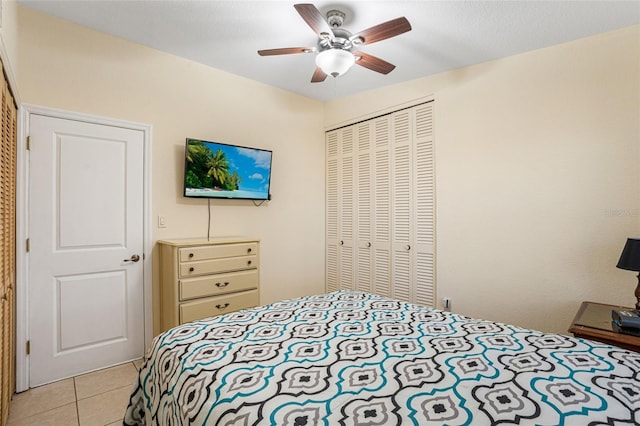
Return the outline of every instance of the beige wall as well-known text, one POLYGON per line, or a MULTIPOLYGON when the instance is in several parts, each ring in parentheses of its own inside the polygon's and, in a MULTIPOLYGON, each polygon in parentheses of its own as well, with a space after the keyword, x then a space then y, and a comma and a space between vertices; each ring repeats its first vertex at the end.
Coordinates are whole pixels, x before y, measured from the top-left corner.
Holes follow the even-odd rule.
POLYGON ((180 196, 184 137, 193 136, 274 149, 273 201, 258 209, 244 202, 213 203, 213 233, 255 235, 263 239, 263 302, 322 291, 324 276, 324 129, 433 95, 436 99, 437 217, 438 242, 437 251, 438 297, 452 297, 454 312, 550 331, 565 332, 581 300, 592 300, 631 305, 635 274, 614 268, 626 237, 640 234, 640 174, 637 167, 640 156, 640 30, 638 26, 321 104, 292 94, 19 8, 19 86, 25 102, 153 124, 153 221, 159 214, 167 217, 168 227, 162 231, 154 227, 154 239, 202 235, 206 230, 206 205, 180 196))
MULTIPOLYGON (((207 233, 207 203, 203 200, 188 200, 181 195, 185 137, 193 137, 273 150, 272 201, 256 208, 251 201, 212 201, 212 235, 245 235, 261 238, 261 268, 262 302, 322 292, 324 288, 324 145, 322 103, 112 37, 24 8, 19 8, 19 85, 23 102, 149 124, 153 125, 152 158, 152 205, 153 239, 189 237, 205 237, 207 233), (167 228, 157 229, 157 215, 166 216, 167 228)), ((157 291, 157 254, 154 248, 154 286, 157 291)), ((154 291, 154 303, 157 307, 158 292, 154 291)))
POLYGON ((0 33, 0 55, 5 69, 4 72, 8 77, 10 85, 14 93, 14 97, 18 103, 21 101, 17 87, 16 76, 17 72, 18 26, 17 20, 18 6, 16 0, 0 0, 1 6, 0 33))
POLYGON ((17 62, 17 42, 18 38, 17 34, 18 30, 17 16, 18 10, 18 5, 16 0, 0 0, 1 6, 0 35, 5 50, 8 55, 7 59, 14 67, 17 62))
POLYGON ((473 316, 539 329, 565 333, 581 301, 590 300, 630 306, 634 303, 635 273, 614 268, 627 237, 640 235, 640 25, 371 92, 325 103, 325 125, 328 129, 350 117, 362 117, 433 93, 436 103, 437 271, 438 297, 452 297, 453 311, 473 316))

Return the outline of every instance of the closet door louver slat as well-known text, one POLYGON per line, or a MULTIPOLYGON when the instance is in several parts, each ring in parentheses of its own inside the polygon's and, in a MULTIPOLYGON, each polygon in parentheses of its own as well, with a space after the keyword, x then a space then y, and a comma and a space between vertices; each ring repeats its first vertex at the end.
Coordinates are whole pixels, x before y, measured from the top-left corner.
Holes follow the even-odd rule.
POLYGON ((394 149, 393 156, 392 188, 393 192, 392 201, 393 208, 392 212, 393 236, 393 240, 397 243, 409 244, 410 240, 411 210, 411 192, 409 187, 411 170, 410 163, 410 155, 409 146, 405 145, 394 149))
POLYGON ((328 245, 326 249, 326 288, 327 292, 331 292, 339 290, 338 273, 338 249, 336 245, 328 245))
POLYGON ((390 261, 391 257, 391 251, 387 248, 378 248, 375 250, 374 267, 374 273, 375 275, 373 293, 383 296, 390 297, 392 294, 391 269, 391 265, 390 261))
POLYGON ((414 290, 414 301, 419 304, 426 306, 435 306, 435 289, 434 282, 435 272, 434 253, 418 252, 416 256, 416 282, 414 290))
MULTIPOLYGON (((357 228, 357 237, 359 241, 371 241, 371 202, 372 198, 371 189, 371 154, 368 145, 364 145, 360 142, 357 158, 357 228)), ((369 137, 368 126, 361 126, 359 130, 359 141, 364 137, 367 141, 369 137)))
POLYGON ((338 236, 338 170, 337 159, 332 159, 327 162, 327 168, 328 176, 326 189, 327 195, 326 203, 327 207, 326 217, 327 223, 327 237, 332 240, 337 240, 338 236))

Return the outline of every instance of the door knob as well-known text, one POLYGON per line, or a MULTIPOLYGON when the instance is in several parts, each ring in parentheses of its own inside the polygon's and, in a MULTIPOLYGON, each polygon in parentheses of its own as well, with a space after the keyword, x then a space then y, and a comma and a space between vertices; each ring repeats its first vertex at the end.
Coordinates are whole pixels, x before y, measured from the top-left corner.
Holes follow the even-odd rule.
POLYGON ((140 260, 140 256, 136 254, 133 254, 130 259, 124 259, 124 262, 138 262, 140 260))

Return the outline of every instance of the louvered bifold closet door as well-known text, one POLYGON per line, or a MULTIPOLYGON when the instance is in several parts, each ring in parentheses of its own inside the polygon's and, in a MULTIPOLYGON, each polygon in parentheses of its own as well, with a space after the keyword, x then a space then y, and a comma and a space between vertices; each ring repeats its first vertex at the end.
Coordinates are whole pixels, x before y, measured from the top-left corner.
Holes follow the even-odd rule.
POLYGON ((326 288, 327 292, 332 292, 339 289, 339 259, 338 252, 339 248, 338 229, 338 187, 339 183, 338 164, 338 131, 333 131, 326 134, 326 161, 327 167, 326 174, 327 178, 326 189, 326 273, 326 288))
POLYGON ((411 117, 410 110, 402 110, 391 115, 392 155, 391 171, 392 201, 392 212, 391 216, 392 224, 392 294, 395 298, 406 301, 411 301, 411 291, 412 275, 411 266, 412 204, 413 204, 411 187, 412 163, 411 153, 412 149, 411 126, 411 117))
POLYGON ((328 132, 326 136, 327 157, 326 218, 327 235, 326 248, 326 290, 330 292, 340 289, 356 289, 355 278, 356 269, 355 258, 355 235, 356 231, 354 218, 356 205, 356 200, 354 196, 356 190, 355 177, 355 130, 353 126, 328 132))
POLYGON ((0 168, 0 276, 1 280, 0 287, 0 339, 2 357, 0 373, 1 396, 0 409, 0 425, 6 424, 11 396, 15 387, 15 358, 14 354, 15 328, 15 291, 16 209, 16 157, 17 127, 17 112, 14 100, 5 77, 2 81, 2 125, 0 130, 2 145, 0 152, 2 162, 0 168))
POLYGON ((390 142, 391 138, 390 127, 390 117, 387 115, 373 120, 373 183, 373 235, 374 239, 373 246, 373 293, 388 297, 392 295, 391 276, 391 182, 390 178, 391 170, 390 142))
POLYGON ((415 218, 414 239, 414 249, 415 273, 413 291, 413 302, 427 306, 435 306, 436 299, 435 290, 435 185, 433 123, 433 102, 414 107, 413 116, 414 177, 415 175, 413 200, 415 200, 414 214, 415 218))
POLYGON ((327 132, 326 138, 327 150, 327 291, 338 289, 355 289, 430 306, 435 305, 435 212, 433 103, 426 103, 327 132))
POLYGON ((338 250, 340 267, 339 280, 339 287, 344 290, 351 290, 355 289, 355 228, 354 224, 355 204, 354 192, 355 190, 355 172, 354 165, 355 161, 354 156, 355 152, 355 129, 352 127, 348 127, 341 130, 338 137, 339 145, 339 204, 338 208, 339 214, 339 224, 338 228, 339 244, 338 250))
POLYGON ((355 183, 356 217, 355 228, 356 226, 355 290, 372 293, 372 268, 373 262, 372 207, 373 193, 372 195, 371 125, 369 121, 355 125, 356 145, 356 152, 355 156, 356 168, 355 183))

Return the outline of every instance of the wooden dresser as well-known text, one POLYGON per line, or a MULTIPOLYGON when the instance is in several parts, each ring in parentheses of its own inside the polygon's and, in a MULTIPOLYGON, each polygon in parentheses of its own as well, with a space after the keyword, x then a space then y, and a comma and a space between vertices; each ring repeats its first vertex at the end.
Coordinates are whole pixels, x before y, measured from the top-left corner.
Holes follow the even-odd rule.
POLYGON ((255 239, 230 237, 205 240, 158 240, 160 252, 160 278, 161 294, 160 313, 161 331, 165 331, 175 326, 200 319, 231 312, 259 305, 259 240, 255 239))

